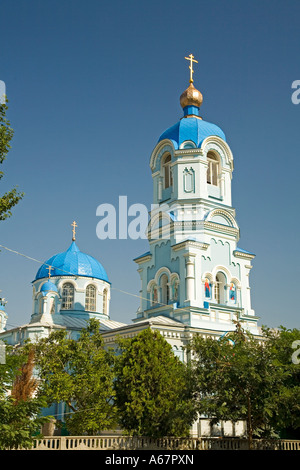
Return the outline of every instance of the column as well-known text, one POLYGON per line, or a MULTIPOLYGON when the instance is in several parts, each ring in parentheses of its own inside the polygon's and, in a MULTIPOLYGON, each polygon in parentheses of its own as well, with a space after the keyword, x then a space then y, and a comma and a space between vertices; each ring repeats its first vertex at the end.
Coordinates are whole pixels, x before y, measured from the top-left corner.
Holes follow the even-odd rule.
POLYGON ((186 301, 193 301, 195 297, 195 292, 194 294, 195 288, 195 254, 187 253, 189 254, 184 255, 185 259, 186 271, 186 301))

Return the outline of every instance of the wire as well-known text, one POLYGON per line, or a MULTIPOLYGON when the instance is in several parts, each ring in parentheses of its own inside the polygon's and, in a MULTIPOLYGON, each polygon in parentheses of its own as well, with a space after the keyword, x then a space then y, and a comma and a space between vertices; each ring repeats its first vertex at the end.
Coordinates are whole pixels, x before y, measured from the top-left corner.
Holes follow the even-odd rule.
MULTIPOLYGON (((30 260, 49 267, 54 267, 50 265, 37 259, 30 256, 24 254, 0 244, 0 247, 10 252, 21 256, 30 260)), ((115 290, 121 293, 135 297, 144 300, 149 300, 149 299, 142 296, 125 291, 111 286, 111 290, 115 290)), ((189 312, 189 310, 183 307, 179 307, 175 311, 189 312)), ((61 271, 61 272, 65 274, 74 275, 73 273, 63 270, 59 268, 55 267, 55 269, 57 269, 61 271)), ((161 302, 157 302, 158 307, 159 306, 167 306, 169 305, 161 302)), ((12 323, 11 326, 13 326, 12 323)))

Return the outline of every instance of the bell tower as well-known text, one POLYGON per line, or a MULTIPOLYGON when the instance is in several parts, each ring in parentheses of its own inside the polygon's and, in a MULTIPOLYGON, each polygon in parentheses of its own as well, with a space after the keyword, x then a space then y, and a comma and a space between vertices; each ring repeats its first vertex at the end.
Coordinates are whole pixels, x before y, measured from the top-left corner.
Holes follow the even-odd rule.
POLYGON ((148 228, 149 252, 135 259, 141 279, 141 300, 136 320, 160 315, 167 316, 193 327, 224 331, 234 330, 233 320, 239 320, 248 331, 257 332, 257 318, 251 306, 249 276, 255 254, 238 247, 240 231, 235 218, 235 210, 232 205, 231 184, 233 169, 233 156, 223 131, 215 124, 206 121, 199 115, 203 99, 202 93, 193 86, 193 63, 197 63, 192 54, 185 58, 190 61, 190 82, 188 87, 181 95, 179 100, 184 114, 179 121, 161 134, 150 158, 150 166, 153 182, 153 201, 148 228))

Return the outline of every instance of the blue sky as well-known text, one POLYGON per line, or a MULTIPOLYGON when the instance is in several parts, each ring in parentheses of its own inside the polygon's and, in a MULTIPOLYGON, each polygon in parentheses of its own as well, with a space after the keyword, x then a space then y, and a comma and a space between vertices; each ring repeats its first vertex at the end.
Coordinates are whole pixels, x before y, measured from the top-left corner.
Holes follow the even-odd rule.
MULTIPOLYGON (((4 81, 9 102, 9 118, 15 133, 8 159, 2 167, 5 177, 1 180, 0 195, 16 184, 26 195, 14 210, 12 218, 0 223, 0 244, 41 261, 68 248, 72 234, 70 225, 74 219, 78 222, 77 242, 80 249, 98 258, 106 269, 112 285, 111 318, 129 323, 136 313, 140 280, 133 259, 149 249, 146 240, 99 240, 96 235, 96 208, 103 203, 118 205, 119 195, 127 195, 129 204, 142 203, 149 207, 152 201, 152 180, 149 164, 150 155, 161 133, 179 120, 182 114, 179 102, 180 95, 188 85, 189 71, 185 56, 192 52, 199 62, 195 67, 194 83, 204 96, 201 114, 205 120, 215 123, 223 129, 234 156, 233 201, 241 234, 239 246, 256 254, 250 277, 253 308, 261 319, 259 323, 271 326, 299 327, 298 286, 299 274, 299 192, 300 106, 292 103, 292 82, 300 79, 299 56, 300 29, 299 25, 300 3, 296 1, 175 0, 145 1, 12 0, 1 5, 0 32, 0 80, 4 81)), ((39 267, 39 263, 2 249, 0 256, 0 289, 8 301, 8 327, 28 323, 32 307, 31 283, 39 267)))

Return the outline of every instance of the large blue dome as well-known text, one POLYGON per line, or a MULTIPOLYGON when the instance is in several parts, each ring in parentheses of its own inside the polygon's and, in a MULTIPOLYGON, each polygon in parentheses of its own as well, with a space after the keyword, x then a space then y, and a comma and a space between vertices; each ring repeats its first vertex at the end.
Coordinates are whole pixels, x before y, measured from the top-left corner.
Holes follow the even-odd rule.
POLYGON ((178 122, 174 125, 166 130, 159 138, 158 143, 162 140, 167 139, 171 140, 173 144, 175 149, 178 149, 184 141, 190 141, 194 142, 197 147, 200 147, 204 139, 210 136, 216 136, 220 137, 226 142, 226 138, 224 132, 215 124, 204 121, 198 117, 187 116, 189 117, 184 117, 178 122))
POLYGON ((52 266, 51 276, 78 276, 91 277, 109 282, 106 271, 100 263, 96 259, 91 256, 81 252, 74 241, 73 241, 67 251, 53 256, 44 263, 37 272, 35 280, 49 277, 49 266, 52 266))

